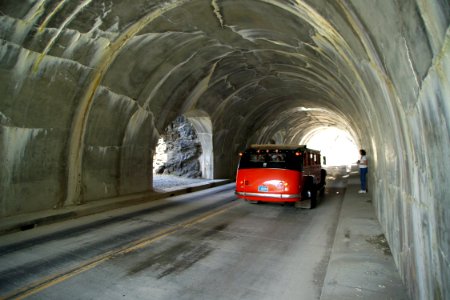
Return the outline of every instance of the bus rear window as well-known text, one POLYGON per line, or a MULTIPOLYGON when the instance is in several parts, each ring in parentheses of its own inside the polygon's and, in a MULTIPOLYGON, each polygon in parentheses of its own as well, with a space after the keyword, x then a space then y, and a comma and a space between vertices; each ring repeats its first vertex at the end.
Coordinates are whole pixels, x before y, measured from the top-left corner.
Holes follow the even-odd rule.
POLYGON ((293 170, 302 171, 302 157, 290 151, 282 152, 254 152, 244 152, 240 160, 239 167, 240 169, 261 168, 271 168, 288 169, 293 170))

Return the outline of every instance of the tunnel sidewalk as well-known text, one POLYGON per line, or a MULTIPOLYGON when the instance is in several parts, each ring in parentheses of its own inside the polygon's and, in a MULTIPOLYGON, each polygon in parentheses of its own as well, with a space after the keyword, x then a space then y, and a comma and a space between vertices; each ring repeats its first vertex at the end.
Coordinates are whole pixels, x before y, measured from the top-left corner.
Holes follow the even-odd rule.
POLYGON ((388 245, 385 239, 380 225, 375 214, 371 194, 358 194, 359 186, 359 177, 352 175, 348 180, 332 250, 320 299, 324 300, 373 299, 393 299, 397 300, 408 299, 407 291, 401 280, 388 245))
POLYGON ((29 213, 0 219, 0 236, 14 232, 22 231, 45 225, 67 220, 81 217, 119 208, 126 207, 173 196, 202 190, 230 183, 231 180, 221 179, 215 180, 207 180, 194 184, 176 186, 158 191, 151 191, 147 193, 142 193, 95 201, 96 202, 85 203, 81 205, 71 206, 65 208, 49 210, 33 213, 29 213))

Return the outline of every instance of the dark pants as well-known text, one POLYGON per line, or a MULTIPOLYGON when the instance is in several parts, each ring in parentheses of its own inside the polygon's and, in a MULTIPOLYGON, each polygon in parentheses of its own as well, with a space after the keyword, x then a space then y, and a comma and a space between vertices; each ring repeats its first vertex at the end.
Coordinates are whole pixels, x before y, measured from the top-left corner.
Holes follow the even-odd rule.
POLYGON ((361 186, 361 190, 366 190, 367 188, 366 177, 368 170, 368 168, 360 168, 360 176, 361 186))

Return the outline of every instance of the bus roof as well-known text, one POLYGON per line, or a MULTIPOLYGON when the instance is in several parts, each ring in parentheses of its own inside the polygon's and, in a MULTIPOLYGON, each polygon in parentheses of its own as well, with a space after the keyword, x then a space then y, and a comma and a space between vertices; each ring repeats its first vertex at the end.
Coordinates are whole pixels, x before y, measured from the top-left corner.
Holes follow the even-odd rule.
POLYGON ((258 150, 277 150, 275 149, 284 150, 295 150, 302 151, 309 150, 312 152, 320 153, 320 151, 307 148, 307 146, 306 145, 286 144, 252 144, 248 150, 253 150, 251 149, 258 150))

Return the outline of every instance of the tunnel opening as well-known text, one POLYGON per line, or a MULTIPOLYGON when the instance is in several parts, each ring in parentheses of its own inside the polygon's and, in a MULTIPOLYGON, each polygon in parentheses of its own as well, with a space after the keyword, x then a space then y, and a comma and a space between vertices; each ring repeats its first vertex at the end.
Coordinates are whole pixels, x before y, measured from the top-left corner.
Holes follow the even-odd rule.
POLYGON ((334 166, 346 166, 349 168, 357 162, 359 155, 359 151, 355 140, 349 132, 336 127, 319 127, 312 130, 303 137, 300 144, 306 144, 310 148, 320 150, 322 155, 326 157, 326 165, 331 167, 334 166))
POLYGON ((198 159, 200 164, 201 178, 208 179, 214 179, 214 155, 213 142, 212 123, 210 118, 208 114, 201 110, 191 110, 185 114, 188 121, 193 127, 195 131, 201 146, 202 150, 198 159))
POLYGON ((153 158, 153 173, 156 175, 171 175, 188 178, 202 178, 202 172, 199 158, 201 157, 203 152, 201 144, 194 127, 185 116, 181 115, 169 124, 161 135, 158 141, 153 158))

